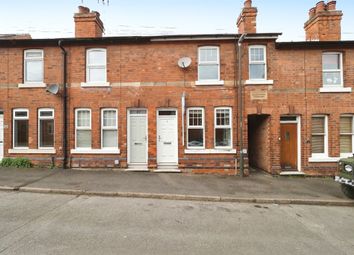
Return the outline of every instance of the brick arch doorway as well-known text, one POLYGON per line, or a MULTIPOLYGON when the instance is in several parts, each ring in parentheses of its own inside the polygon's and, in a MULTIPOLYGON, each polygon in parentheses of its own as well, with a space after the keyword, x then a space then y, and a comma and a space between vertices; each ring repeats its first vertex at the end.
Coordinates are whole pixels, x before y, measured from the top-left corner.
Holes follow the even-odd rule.
POLYGON ((271 172, 271 168, 270 149, 271 149, 270 142, 270 124, 271 116, 267 114, 256 114, 252 115, 248 115, 248 147, 249 161, 249 165, 251 169, 259 169, 264 171, 271 172))

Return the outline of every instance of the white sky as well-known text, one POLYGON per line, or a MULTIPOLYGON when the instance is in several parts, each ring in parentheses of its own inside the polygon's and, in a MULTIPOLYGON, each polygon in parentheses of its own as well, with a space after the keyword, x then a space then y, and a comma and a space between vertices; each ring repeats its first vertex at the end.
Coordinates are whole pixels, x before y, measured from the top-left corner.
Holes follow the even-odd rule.
MULTIPOLYGON (((243 5, 243 0, 110 0, 110 5, 104 5, 95 0, 1 0, 0 33, 29 33, 35 38, 74 37, 73 13, 77 11, 77 5, 83 5, 100 12, 106 29, 106 36, 133 35, 189 34, 236 33, 236 20, 243 5)), ((283 36, 279 40, 286 41, 299 41, 304 40, 303 25, 308 16, 308 10, 316 4, 318 0, 253 0, 253 5, 258 7, 258 13, 257 26, 258 32, 282 32, 283 36)), ((342 40, 354 40, 354 0, 337 0, 337 7, 344 12, 342 24, 342 40)))

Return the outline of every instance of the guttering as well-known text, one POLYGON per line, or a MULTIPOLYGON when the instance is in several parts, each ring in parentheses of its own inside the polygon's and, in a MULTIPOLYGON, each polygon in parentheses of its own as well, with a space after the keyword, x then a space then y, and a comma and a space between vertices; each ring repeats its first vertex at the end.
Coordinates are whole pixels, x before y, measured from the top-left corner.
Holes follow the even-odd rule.
POLYGON ((354 48, 354 41, 300 41, 296 42, 277 42, 275 45, 276 49, 279 50, 286 49, 284 50, 291 49, 289 50, 302 49, 318 49, 339 48, 354 48))
POLYGON ((207 40, 205 41, 212 40, 235 40, 236 37, 234 36, 222 37, 214 36, 210 36, 208 37, 188 37, 164 38, 153 38, 152 37, 151 42, 156 42, 173 41, 198 41, 207 40))
POLYGON ((63 40, 58 40, 58 45, 62 51, 63 57, 63 94, 62 98, 63 116, 63 131, 62 136, 63 156, 63 169, 66 169, 67 165, 67 156, 68 158, 67 151, 67 52, 65 48, 64 48, 62 44, 63 40))
POLYGON ((240 176, 243 177, 244 175, 244 163, 243 152, 244 154, 243 147, 243 100, 242 73, 242 44, 247 35, 248 34, 242 34, 240 38, 239 38, 237 42, 238 56, 238 114, 239 134, 239 143, 240 163, 240 176))

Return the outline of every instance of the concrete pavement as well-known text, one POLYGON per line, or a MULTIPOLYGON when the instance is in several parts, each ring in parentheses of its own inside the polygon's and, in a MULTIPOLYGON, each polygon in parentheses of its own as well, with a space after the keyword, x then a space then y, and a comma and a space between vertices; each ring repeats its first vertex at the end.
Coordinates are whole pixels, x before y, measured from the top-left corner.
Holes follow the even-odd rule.
POLYGON ((73 254, 77 255, 84 254, 204 254, 250 254, 275 255, 279 254, 306 255, 340 255, 353 254, 354 240, 352 236, 354 225, 354 210, 350 207, 335 207, 292 205, 221 203, 190 201, 180 201, 97 197, 15 192, 0 192, 0 254, 73 254))
POLYGON ((271 176, 261 172, 252 173, 251 177, 243 178, 234 176, 197 175, 162 173, 138 173, 115 171, 95 171, 35 169, 16 169, 0 168, 0 190, 7 190, 29 192, 83 195, 113 196, 147 198, 158 198, 182 200, 217 201, 270 203, 287 204, 346 205, 353 206, 354 201, 347 199, 342 193, 339 185, 330 178, 277 177, 271 176))

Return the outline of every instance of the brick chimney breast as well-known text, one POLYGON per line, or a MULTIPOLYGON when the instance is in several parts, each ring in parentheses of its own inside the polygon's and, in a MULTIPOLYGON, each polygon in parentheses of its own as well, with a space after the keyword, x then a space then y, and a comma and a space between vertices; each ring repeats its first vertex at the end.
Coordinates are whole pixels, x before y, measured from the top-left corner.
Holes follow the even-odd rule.
POLYGON ((79 6, 78 11, 79 12, 74 14, 75 28, 75 37, 78 38, 95 38, 102 37, 102 35, 104 31, 104 26, 102 20, 101 21, 99 12, 93 11, 91 11, 91 13, 89 8, 83 6, 79 6))
POLYGON ((336 9, 336 1, 329 1, 327 4, 323 1, 321 1, 316 4, 316 6, 310 9, 309 14, 309 20, 305 23, 304 27, 306 34, 306 41, 341 41, 341 20, 343 15, 342 11, 336 9))
POLYGON ((240 34, 247 33, 256 33, 256 20, 258 11, 256 7, 252 7, 252 1, 250 0, 246 0, 244 3, 244 7, 242 11, 237 20, 238 33, 240 34))

